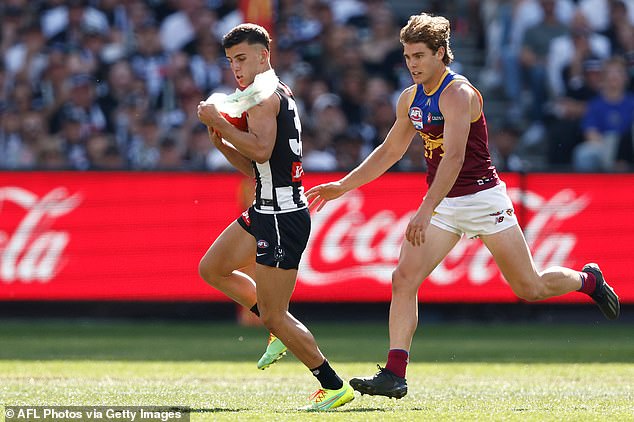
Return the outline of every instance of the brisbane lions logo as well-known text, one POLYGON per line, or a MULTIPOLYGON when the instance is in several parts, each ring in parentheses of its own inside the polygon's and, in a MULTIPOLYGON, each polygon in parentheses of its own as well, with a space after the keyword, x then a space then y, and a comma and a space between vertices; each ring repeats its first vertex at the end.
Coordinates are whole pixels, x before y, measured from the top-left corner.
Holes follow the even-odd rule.
POLYGON ((423 115, 422 110, 418 107, 411 107, 409 111, 409 116, 410 120, 414 126, 416 130, 422 130, 423 128, 423 115))

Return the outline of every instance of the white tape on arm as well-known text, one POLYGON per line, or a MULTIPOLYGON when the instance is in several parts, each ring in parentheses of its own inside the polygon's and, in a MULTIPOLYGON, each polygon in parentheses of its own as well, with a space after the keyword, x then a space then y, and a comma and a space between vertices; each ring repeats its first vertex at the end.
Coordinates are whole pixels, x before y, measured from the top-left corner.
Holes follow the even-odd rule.
POLYGON ((268 98, 274 93, 279 81, 273 69, 256 75, 254 82, 242 91, 238 90, 232 94, 228 95, 220 93, 213 93, 205 102, 215 104, 219 111, 223 112, 232 117, 240 117, 244 112, 268 98))

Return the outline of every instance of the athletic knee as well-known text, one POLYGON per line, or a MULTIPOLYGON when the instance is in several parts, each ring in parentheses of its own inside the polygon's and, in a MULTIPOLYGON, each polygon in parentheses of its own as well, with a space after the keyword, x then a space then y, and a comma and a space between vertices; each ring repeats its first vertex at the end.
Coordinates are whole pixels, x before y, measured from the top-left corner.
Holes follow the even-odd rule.
POLYGON ((411 275, 401 269, 402 268, 397 267, 392 274, 392 294, 417 294, 418 289, 420 282, 411 275))
POLYGON ((264 326, 271 332, 276 332, 281 325, 282 324, 285 313, 271 312, 264 310, 260 309, 260 318, 264 326))
POLYGON ((212 262, 204 258, 199 262, 198 270, 199 276, 209 284, 213 286, 219 278, 218 272, 216 271, 215 267, 212 262))
POLYGON ((514 293, 520 298, 526 301, 530 302, 539 301, 545 299, 544 289, 538 278, 538 280, 532 281, 534 280, 523 280, 518 283, 511 283, 514 293))
POLYGON ((544 299, 543 295, 540 294, 538 290, 532 289, 525 289, 520 292, 516 292, 517 296, 526 301, 531 302, 539 301, 544 299))

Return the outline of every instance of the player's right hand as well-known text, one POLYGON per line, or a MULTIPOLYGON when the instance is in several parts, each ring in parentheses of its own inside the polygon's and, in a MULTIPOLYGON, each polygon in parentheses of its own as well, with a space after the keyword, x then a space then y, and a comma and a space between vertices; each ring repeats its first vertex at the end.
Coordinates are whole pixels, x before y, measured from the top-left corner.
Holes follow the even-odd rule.
POLYGON ((335 199, 341 196, 346 192, 341 183, 338 181, 319 185, 314 187, 313 187, 305 193, 309 203, 309 211, 314 209, 318 212, 323 208, 328 201, 335 199))

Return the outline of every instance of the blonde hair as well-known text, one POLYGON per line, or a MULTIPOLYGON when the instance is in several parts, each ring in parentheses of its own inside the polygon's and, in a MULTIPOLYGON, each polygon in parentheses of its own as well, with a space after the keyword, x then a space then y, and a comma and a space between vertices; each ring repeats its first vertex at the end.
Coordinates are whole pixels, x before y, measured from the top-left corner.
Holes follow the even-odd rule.
POLYGON ((449 65, 453 60, 453 54, 450 47, 450 23, 445 17, 428 15, 425 12, 418 15, 412 15, 405 26, 400 30, 400 41, 402 44, 423 43, 435 53, 437 52, 440 47, 444 47, 445 53, 442 59, 445 65, 449 65))

